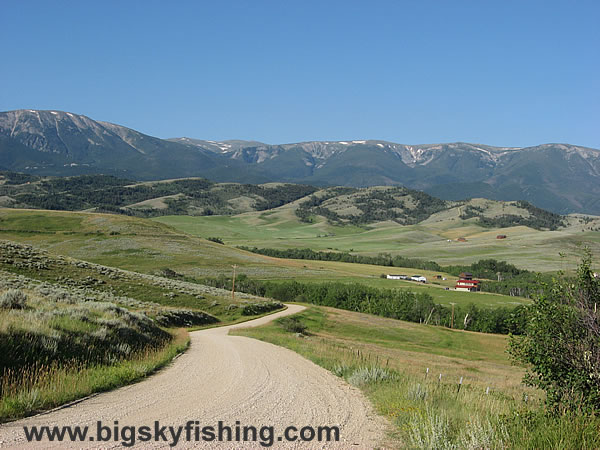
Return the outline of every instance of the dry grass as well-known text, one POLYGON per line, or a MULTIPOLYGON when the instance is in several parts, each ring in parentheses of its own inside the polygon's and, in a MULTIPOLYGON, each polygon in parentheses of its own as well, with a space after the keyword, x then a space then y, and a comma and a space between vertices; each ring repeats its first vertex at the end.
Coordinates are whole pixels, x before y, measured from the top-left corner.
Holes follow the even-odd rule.
POLYGON ((139 380, 166 365, 179 353, 186 349, 189 344, 189 335, 185 329, 179 329, 173 332, 173 340, 161 349, 147 349, 134 355, 129 359, 113 365, 98 365, 88 366, 74 363, 61 365, 55 364, 45 365, 41 364, 32 366, 19 370, 6 370, 0 380, 0 422, 12 420, 46 410, 94 393, 110 390, 139 380))
POLYGON ((395 439, 403 441, 412 448, 504 448, 513 446, 507 428, 514 423, 510 417, 514 411, 538 411, 542 395, 520 385, 522 371, 511 366, 504 352, 507 337, 487 334, 465 332, 409 323, 362 314, 320 307, 311 307, 295 317, 308 327, 307 336, 301 337, 289 332, 277 323, 258 328, 237 330, 236 333, 256 338, 292 349, 335 374, 360 387, 373 402, 377 410, 395 425, 395 439))

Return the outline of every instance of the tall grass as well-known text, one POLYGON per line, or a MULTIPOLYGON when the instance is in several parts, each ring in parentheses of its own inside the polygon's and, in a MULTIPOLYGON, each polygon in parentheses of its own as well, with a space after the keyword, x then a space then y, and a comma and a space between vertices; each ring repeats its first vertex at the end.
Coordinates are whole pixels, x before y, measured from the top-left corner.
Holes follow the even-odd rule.
POLYGON ((0 422, 8 421, 49 409, 89 395, 93 393, 105 391, 139 380, 164 366, 189 345, 189 335, 183 328, 173 332, 173 338, 166 346, 156 349, 146 349, 135 354, 129 359, 120 361, 112 365, 101 364, 89 366, 82 362, 74 363, 35 364, 24 368, 6 370, 0 379, 0 384, 2 395, 0 399, 0 422))
MULTIPOLYGON (((535 449, 560 449, 600 448, 600 418, 575 415, 550 416, 544 411, 542 394, 524 387, 517 388, 508 384, 488 387, 465 376, 463 384, 459 385, 460 378, 455 373, 437 374, 424 372, 419 375, 408 367, 403 368, 378 353, 384 348, 370 345, 370 351, 365 351, 361 341, 368 338, 372 341, 386 333, 383 329, 376 330, 366 321, 364 327, 369 333, 357 334, 350 340, 347 335, 337 335, 339 323, 334 324, 312 309, 297 316, 308 326, 309 336, 300 338, 277 323, 251 329, 235 330, 235 334, 243 334, 286 347, 297 352, 361 389, 372 401, 377 411, 393 424, 393 434, 400 446, 411 448, 442 449, 499 449, 512 448, 535 449), (317 333, 319 325, 326 334, 317 333)), ((419 354, 414 357, 431 358, 427 353, 419 354)))

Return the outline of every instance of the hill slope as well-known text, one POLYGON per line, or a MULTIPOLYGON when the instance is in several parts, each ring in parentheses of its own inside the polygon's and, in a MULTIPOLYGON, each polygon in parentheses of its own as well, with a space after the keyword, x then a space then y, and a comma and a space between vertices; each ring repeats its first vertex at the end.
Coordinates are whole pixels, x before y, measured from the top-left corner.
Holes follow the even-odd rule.
POLYGON ((259 185, 231 183, 217 183, 201 178, 191 178, 138 183, 130 180, 104 175, 87 175, 68 177, 47 177, 9 172, 0 172, 0 206, 74 211, 93 210, 140 216, 156 216, 170 214, 206 215, 223 214, 234 214, 251 211, 260 211, 281 206, 315 192, 317 188, 305 185, 277 183, 259 185))
POLYGON ((501 226, 524 225, 538 229, 556 229, 565 225, 561 216, 535 207, 523 201, 514 202, 494 208, 490 215, 488 203, 478 206, 465 202, 452 202, 438 199, 423 192, 400 187, 387 186, 364 188, 334 187, 319 190, 312 186, 280 183, 259 185, 215 182, 199 178, 182 179, 137 183, 124 179, 102 175, 89 175, 70 177, 44 177, 0 171, 0 206, 75 211, 92 210, 140 216, 187 215, 205 216, 218 215, 233 215, 247 212, 272 210, 284 206, 290 207, 299 222, 314 223, 324 219, 333 224, 361 226, 391 220, 402 225, 416 224, 439 212, 464 204, 461 219, 477 218, 482 226, 501 226))
POLYGON ((270 145, 252 141, 204 141, 190 138, 158 139, 118 125, 96 121, 81 115, 56 111, 19 110, 0 113, 0 168, 49 175, 73 175, 91 173, 113 174, 138 180, 200 176, 219 181, 256 182, 279 181, 324 185, 353 186, 400 185, 422 190, 446 200, 484 197, 500 200, 526 200, 540 207, 561 213, 579 212, 600 215, 600 150, 566 144, 547 144, 524 148, 493 147, 479 144, 459 143, 420 145, 407 145, 375 140, 308 142, 279 145, 270 145))

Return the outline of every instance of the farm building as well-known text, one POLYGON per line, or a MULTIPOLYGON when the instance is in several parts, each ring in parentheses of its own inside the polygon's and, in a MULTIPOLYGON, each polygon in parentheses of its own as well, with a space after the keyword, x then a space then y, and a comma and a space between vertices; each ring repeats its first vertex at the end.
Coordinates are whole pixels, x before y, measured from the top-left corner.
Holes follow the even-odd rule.
POLYGON ((500 234, 496 236, 496 239, 506 239, 507 237, 507 236, 503 234, 500 234))
POLYGON ((410 277, 410 280, 419 282, 426 283, 426 277, 419 275, 414 275, 410 277))
POLYGON ((406 275, 397 275, 389 274, 385 277, 388 279, 397 280, 407 280, 409 277, 406 275))
POLYGON ((456 240, 459 242, 467 242, 467 239, 463 237, 460 237, 456 240))
POLYGON ((461 279, 468 280, 472 280, 473 278, 473 277, 472 273, 468 272, 463 272, 459 274, 459 278, 461 279))
POLYGON ((480 282, 479 280, 465 279, 460 279, 456 281, 455 290, 460 291, 462 291, 475 292, 480 290, 479 284, 480 282))

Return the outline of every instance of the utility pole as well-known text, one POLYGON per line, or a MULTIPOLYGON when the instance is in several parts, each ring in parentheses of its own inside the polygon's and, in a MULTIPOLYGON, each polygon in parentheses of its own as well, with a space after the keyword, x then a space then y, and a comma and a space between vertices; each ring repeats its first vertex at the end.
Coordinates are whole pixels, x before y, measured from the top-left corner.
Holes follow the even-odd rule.
POLYGON ((235 265, 232 265, 233 269, 232 289, 232 300, 235 300, 235 283, 236 271, 237 265, 233 264, 235 265))
POLYGON ((453 328, 454 320, 454 311, 455 303, 451 303, 452 307, 451 324, 451 328, 453 328))

